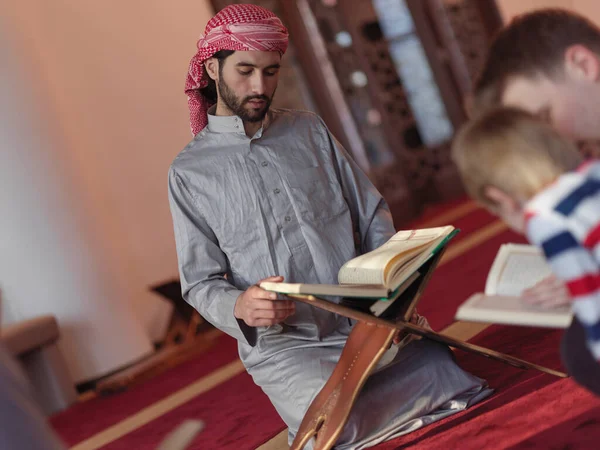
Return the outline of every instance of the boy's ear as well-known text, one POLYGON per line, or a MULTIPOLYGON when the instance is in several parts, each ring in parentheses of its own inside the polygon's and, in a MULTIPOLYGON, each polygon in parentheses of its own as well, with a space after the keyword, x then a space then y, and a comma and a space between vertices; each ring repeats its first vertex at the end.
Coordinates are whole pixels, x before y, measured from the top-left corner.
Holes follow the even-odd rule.
POLYGON ((512 198, 511 196, 507 194, 503 191, 494 186, 486 186, 484 189, 484 195, 491 201, 497 205, 501 209, 507 211, 512 211, 519 210, 520 206, 517 200, 512 198))

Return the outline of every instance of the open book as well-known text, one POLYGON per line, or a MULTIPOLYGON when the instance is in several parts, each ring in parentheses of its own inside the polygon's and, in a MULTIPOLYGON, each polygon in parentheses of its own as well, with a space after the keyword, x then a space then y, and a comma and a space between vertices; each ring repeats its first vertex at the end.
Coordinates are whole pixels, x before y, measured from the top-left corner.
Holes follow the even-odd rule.
POLYGON ((476 293, 458 308, 455 318, 459 320, 494 323, 557 328, 567 328, 571 322, 572 316, 570 307, 563 307, 555 309, 548 309, 525 303, 520 296, 524 290, 533 286, 538 282, 549 276, 552 272, 544 257, 543 253, 537 247, 519 244, 503 244, 500 249, 489 272, 485 288, 485 293, 476 293))
POLYGON ((407 291, 409 287, 413 284, 413 282, 419 278, 421 274, 417 270, 403 283, 392 293, 391 297, 378 300, 369 306, 369 311, 374 315, 378 317, 381 316, 389 309, 393 306, 395 301, 401 299, 403 293, 407 291))
POLYGON ((315 284, 262 282, 260 286, 266 290, 286 294, 372 298, 381 299, 395 299, 395 292, 400 289, 405 282, 411 283, 411 278, 416 271, 434 255, 441 250, 458 231, 451 226, 426 229, 399 231, 386 243, 374 250, 354 258, 345 263, 338 272, 338 284, 315 284))

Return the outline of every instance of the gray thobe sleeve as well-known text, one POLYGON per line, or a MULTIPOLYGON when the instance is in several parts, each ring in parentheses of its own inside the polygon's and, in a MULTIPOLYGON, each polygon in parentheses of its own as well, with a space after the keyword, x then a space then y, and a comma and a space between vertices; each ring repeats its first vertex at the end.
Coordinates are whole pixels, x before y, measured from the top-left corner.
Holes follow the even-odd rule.
POLYGON ((231 285, 225 277, 229 270, 227 257, 220 248, 216 236, 205 220, 192 194, 186 186, 183 178, 172 167, 169 174, 169 200, 173 221, 181 285, 183 298, 191 305, 208 321, 216 327, 242 342, 254 346, 256 339, 256 330, 234 317, 234 309, 237 297, 244 292, 231 285))
POLYGON ((360 236, 360 253, 365 253, 377 248, 389 240, 395 232, 393 221, 388 205, 382 196, 367 176, 360 168, 353 159, 327 128, 325 124, 321 122, 332 150, 338 176, 346 201, 349 206, 355 231, 360 236))

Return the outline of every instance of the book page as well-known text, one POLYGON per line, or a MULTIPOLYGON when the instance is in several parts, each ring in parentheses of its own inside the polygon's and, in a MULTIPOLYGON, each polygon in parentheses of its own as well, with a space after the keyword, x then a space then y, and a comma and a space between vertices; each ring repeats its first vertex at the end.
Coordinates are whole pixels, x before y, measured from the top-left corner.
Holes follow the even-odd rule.
POLYGON ((525 303, 521 298, 513 296, 475 294, 457 309, 456 320, 476 321, 507 324, 565 328, 571 323, 572 315, 569 305, 560 308, 550 309, 525 303))
POLYGON ((364 284, 369 285, 384 285, 383 281, 383 271, 376 266, 364 268, 365 267, 353 267, 344 265, 340 270, 338 274, 338 282, 342 285, 354 285, 358 284, 360 285, 364 284))
POLYGON ((487 280, 485 291, 486 295, 493 295, 520 296, 522 291, 533 286, 538 282, 552 274, 550 266, 548 265, 542 252, 534 246, 515 244, 506 244, 501 247, 495 260, 487 280))
POLYGON ((438 238, 443 235, 447 234, 455 228, 451 226, 444 226, 440 227, 412 230, 403 230, 398 232, 391 238, 389 242, 423 241, 423 243, 427 243, 432 241, 438 238))
POLYGON ((357 283, 376 284, 384 284, 385 280, 385 269, 390 262, 402 258, 409 258, 420 251, 428 242, 423 240, 405 241, 392 241, 390 240, 377 249, 352 259, 342 266, 338 274, 338 280, 340 284, 353 284, 357 283), (365 274, 361 275, 364 270, 365 274), (369 278, 364 279, 365 276, 369 278))
POLYGON ((285 283, 283 282, 269 282, 265 281, 260 283, 260 287, 268 291, 284 294, 307 295, 340 296, 367 298, 386 298, 389 294, 389 290, 382 286, 364 285, 346 285, 324 284, 285 283))
POLYGON ((411 285, 421 274, 417 271, 412 274, 394 293, 393 296, 387 299, 383 299, 376 301, 370 306, 370 310, 375 316, 379 316, 389 308, 411 285))
POLYGON ((413 253, 409 258, 404 260, 400 265, 394 265, 393 259, 390 263, 388 267, 388 271, 386 271, 385 276, 386 285, 390 283, 390 281, 394 280, 398 277, 401 272, 409 268, 412 264, 422 253, 421 251, 413 253))
POLYGON ((405 281, 410 274, 420 267, 433 255, 433 251, 446 239, 446 236, 441 236, 430 242, 419 249, 419 252, 413 255, 400 266, 391 261, 386 269, 385 276, 385 285, 392 290, 405 281))
POLYGON ((342 266, 338 274, 338 283, 343 284, 374 284, 385 285, 386 277, 386 269, 390 263, 400 260, 407 260, 411 259, 433 241, 453 229, 453 227, 439 227, 430 229, 414 230, 404 230, 397 233, 387 242, 377 249, 352 259, 342 266))

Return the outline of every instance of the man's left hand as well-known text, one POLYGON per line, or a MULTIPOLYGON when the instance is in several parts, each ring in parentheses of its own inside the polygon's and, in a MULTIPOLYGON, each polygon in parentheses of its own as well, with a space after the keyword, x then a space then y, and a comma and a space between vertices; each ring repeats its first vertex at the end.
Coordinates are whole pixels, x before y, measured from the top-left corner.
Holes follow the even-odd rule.
MULTIPOLYGON (((408 333, 406 331, 402 330, 398 330, 394 336, 393 341, 393 345, 397 345, 405 338, 408 333)), ((418 324, 418 318, 419 318, 416 308, 413 312, 413 313, 409 322, 413 324, 418 324)))

